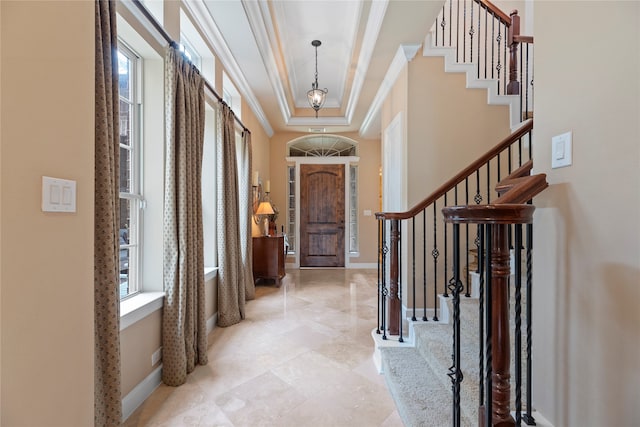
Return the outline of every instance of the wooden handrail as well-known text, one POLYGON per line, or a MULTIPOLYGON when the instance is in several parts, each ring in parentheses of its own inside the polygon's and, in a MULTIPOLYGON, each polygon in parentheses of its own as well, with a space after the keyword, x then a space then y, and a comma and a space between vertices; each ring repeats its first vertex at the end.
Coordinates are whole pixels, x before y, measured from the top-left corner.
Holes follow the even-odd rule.
POLYGON ((488 0, 475 0, 480 6, 491 12, 497 17, 504 23, 508 26, 512 25, 511 24, 511 20, 510 16, 505 14, 502 10, 488 0))
POLYGON ((534 37, 532 36, 526 36, 518 35, 514 35, 513 37, 513 41, 520 43, 528 43, 533 44, 534 42, 534 37))
POLYGON ((408 211, 404 212, 379 212, 375 214, 376 219, 392 219, 401 220, 410 218, 416 215, 456 186, 498 154, 527 133, 533 128, 533 119, 529 119, 516 131, 503 140, 452 178, 439 187, 430 195, 408 211))
POLYGON ((501 181, 496 187, 496 189, 501 195, 494 203, 495 205, 510 204, 521 204, 533 199, 535 196, 548 187, 548 184, 546 180, 546 174, 537 174, 537 175, 515 178, 501 181))
MULTIPOLYGON (((530 175, 530 173, 533 167, 533 160, 531 159, 515 170, 513 171, 506 177, 502 180, 507 180, 521 177, 530 175)), ((500 183, 497 184, 500 185, 500 183)))

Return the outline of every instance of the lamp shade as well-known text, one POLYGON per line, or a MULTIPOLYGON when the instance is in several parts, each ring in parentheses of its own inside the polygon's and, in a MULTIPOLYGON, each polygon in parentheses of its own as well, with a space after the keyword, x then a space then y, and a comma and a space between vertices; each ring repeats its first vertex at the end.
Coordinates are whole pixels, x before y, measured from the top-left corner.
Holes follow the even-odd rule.
POLYGON ((261 202, 255 214, 256 215, 271 215, 275 213, 270 202, 266 201, 262 201, 264 202, 261 202))

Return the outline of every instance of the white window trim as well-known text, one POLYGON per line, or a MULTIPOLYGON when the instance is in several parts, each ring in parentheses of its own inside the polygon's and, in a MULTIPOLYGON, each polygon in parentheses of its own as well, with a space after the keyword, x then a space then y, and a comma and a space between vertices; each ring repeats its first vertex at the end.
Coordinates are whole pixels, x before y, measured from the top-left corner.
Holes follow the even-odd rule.
POLYGON ((129 208, 131 221, 133 225, 134 235, 130 236, 130 241, 133 237, 135 244, 119 245, 119 248, 127 249, 129 259, 128 294, 120 299, 124 300, 130 298, 138 293, 141 289, 142 270, 143 230, 143 218, 142 211, 144 200, 142 195, 143 181, 143 164, 142 160, 143 156, 142 113, 143 63, 142 56, 123 39, 118 38, 118 50, 131 61, 131 95, 126 101, 130 104, 131 116, 131 139, 129 143, 130 163, 135 165, 131 172, 129 192, 120 192, 119 198, 130 200, 129 208), (132 256, 132 249, 135 253, 132 256))

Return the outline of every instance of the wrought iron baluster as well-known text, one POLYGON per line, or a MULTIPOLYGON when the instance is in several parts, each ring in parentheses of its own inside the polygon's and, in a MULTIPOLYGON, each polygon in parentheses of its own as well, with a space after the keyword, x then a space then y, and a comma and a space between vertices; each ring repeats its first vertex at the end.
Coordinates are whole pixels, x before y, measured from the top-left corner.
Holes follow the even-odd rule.
POLYGON ((512 145, 509 145, 508 150, 508 174, 510 175, 512 172, 512 145))
POLYGON ((478 33, 477 42, 477 76, 479 80, 481 76, 481 67, 480 63, 481 59, 480 47, 480 43, 482 31, 481 22, 481 15, 482 9, 479 4, 478 8, 477 19, 478 17, 477 28, 477 35, 478 33))
POLYGON ((507 68, 506 68, 509 63, 508 59, 507 58, 507 52, 509 51, 508 44, 508 36, 507 38, 508 28, 506 24, 504 26, 504 43, 503 56, 504 58, 503 63, 505 68, 505 72, 503 73, 504 89, 503 93, 508 95, 507 87, 509 78, 508 77, 509 74, 507 68))
POLYGON ((527 84, 523 78, 523 72, 524 72, 523 68, 524 64, 523 60, 524 50, 524 46, 521 45, 519 52, 520 57, 519 64, 520 69, 519 70, 519 80, 521 83, 521 87, 523 87, 525 94, 521 91, 520 94, 520 121, 523 121, 527 119, 528 114, 525 114, 526 109, 526 105, 523 104, 523 100, 526 96, 526 93, 528 89, 527 84))
MULTIPOLYGON (((443 224, 444 240, 444 272, 443 276, 444 286, 444 292, 443 296, 448 298, 448 282, 446 278, 447 273, 448 269, 448 249, 447 228, 447 224, 445 223, 443 224)), ((447 199, 447 192, 444 195, 444 207, 448 206, 447 199)))
POLYGON ((381 235, 382 231, 382 219, 378 219, 377 227, 378 231, 378 248, 377 277, 377 324, 376 333, 380 335, 381 319, 381 305, 382 292, 381 288, 382 284, 381 276, 382 262, 382 244, 383 244, 381 235))
POLYGON ((460 238, 459 234, 460 226, 458 223, 453 223, 453 277, 450 283, 450 289, 453 299, 453 345, 452 360, 453 364, 449 369, 449 376, 452 382, 453 402, 453 425, 457 427, 461 426, 460 391, 460 385, 463 380, 463 375, 460 366, 461 362, 460 341, 461 340, 460 333, 460 293, 463 288, 460 278, 460 238))
POLYGON ((466 61, 466 35, 465 28, 466 30, 467 10, 467 4, 466 0, 463 0, 463 25, 462 30, 458 29, 459 33, 460 31, 462 32, 463 40, 463 61, 461 62, 465 63, 466 61))
POLYGON ((485 21, 484 48, 484 78, 486 79, 488 75, 487 67, 489 62, 487 57, 488 53, 488 48, 487 44, 488 38, 488 12, 485 8, 485 21))
POLYGON ((413 301, 412 314, 412 321, 416 321, 416 306, 415 302, 416 300, 416 252, 415 250, 416 246, 415 237, 416 233, 415 226, 415 216, 411 218, 412 224, 412 284, 412 297, 413 301))
MULTIPOLYGON (((453 15, 452 14, 453 0, 450 0, 449 3, 449 46, 452 46, 452 29, 453 25, 452 24, 453 20, 452 19, 453 15)), ((444 40, 444 36, 443 34, 443 38, 444 40)))
POLYGON ((485 422, 484 426, 492 426, 492 366, 492 320, 491 316, 492 310, 492 268, 491 259, 493 248, 492 242, 493 228, 492 224, 486 224, 486 246, 485 267, 486 273, 485 296, 485 350, 486 354, 485 359, 485 422))
POLYGON ((497 181, 498 183, 501 179, 501 153, 498 153, 496 157, 497 159, 497 181))
POLYGON ((427 251, 426 246, 426 233, 427 235, 426 220, 427 212, 426 207, 422 210, 423 218, 423 314, 422 321, 428 321, 427 312, 427 264, 426 255, 427 251))
POLYGON ((514 253, 515 275, 515 335, 514 343, 515 389, 515 405, 516 425, 521 426, 522 398, 522 357, 521 304, 522 271, 522 224, 515 224, 515 242, 514 253))
POLYGON ((386 271, 387 253, 390 251, 387 245, 386 232, 386 220, 382 220, 382 236, 383 242, 381 252, 382 250, 382 315, 382 332, 383 334, 382 339, 387 341, 387 337, 386 333, 387 329, 386 320, 386 309, 388 294, 388 288, 386 282, 386 271))
POLYGON ((518 165, 519 167, 522 166, 522 138, 519 138, 518 141, 518 165))
POLYGON ((439 251, 437 245, 437 216, 436 209, 437 201, 434 201, 433 206, 433 232, 434 244, 432 252, 434 267, 434 315, 433 320, 438 322, 438 309, 437 286, 437 272, 439 251))
POLYGON ((491 199, 490 194, 490 160, 488 160, 486 166, 487 164, 487 204, 490 204, 491 199))
POLYGON ((495 44, 493 43, 493 39, 495 35, 495 21, 496 19, 495 14, 492 10, 491 16, 492 15, 491 25, 492 29, 491 34, 491 41, 492 39, 491 46, 491 79, 495 78, 494 77, 494 71, 495 49, 495 44))
MULTIPOLYGON (((445 6, 443 3, 442 16, 442 20, 440 24, 442 32, 442 38, 441 45, 445 47, 445 29, 446 25, 445 12, 445 6)), ((438 32, 436 27, 436 29, 436 46, 437 44, 437 34, 438 32)))
MULTIPOLYGON (((526 54, 525 58, 526 61, 525 80, 521 80, 525 83, 523 85, 525 88, 525 106, 527 114, 527 119, 529 115, 529 100, 528 102, 529 96, 529 48, 530 44, 528 42, 526 45, 526 54)), ((525 49, 521 49, 521 51, 523 50, 525 49)), ((532 86, 533 82, 531 82, 532 86)))
POLYGON ((397 243, 398 255, 398 280, 397 284, 396 297, 398 301, 398 305, 399 337, 399 341, 400 343, 404 342, 403 335, 403 320, 404 318, 402 310, 402 285, 403 281, 402 275, 403 267, 403 253, 401 241, 402 225, 397 219, 395 223, 398 231, 398 239, 397 243))
POLYGON ((480 192, 480 169, 476 170, 476 193, 474 197, 474 200, 476 204, 480 204, 483 200, 482 196, 480 192))
POLYGON ((502 94, 501 93, 500 88, 501 88, 501 84, 500 79, 502 66, 501 59, 501 48, 502 30, 502 26, 499 22, 498 27, 498 34, 496 38, 497 50, 498 51, 497 56, 497 63, 496 68, 498 85, 497 90, 498 88, 498 95, 502 94))
POLYGON ((474 61, 473 60, 473 44, 474 34, 475 32, 473 19, 474 17, 474 1, 471 1, 470 16, 470 27, 469 31, 470 41, 470 62, 474 61))
MULTIPOLYGON (((469 251, 470 253, 469 242, 469 224, 467 223, 465 228, 466 240, 465 238, 466 244, 466 250, 465 254, 466 266, 465 280, 466 284, 466 291, 465 295, 468 299, 471 295, 470 288, 471 287, 470 272, 469 251)), ((469 205, 469 187, 468 176, 465 180, 465 205, 469 205)))
POLYGON ((529 425, 536 425, 534 417, 532 415, 532 300, 532 258, 533 236, 533 224, 526 224, 526 264, 527 274, 526 285, 526 307, 527 321, 526 328, 527 338, 526 348, 527 366, 526 379, 527 401, 527 408, 526 412, 523 416, 524 421, 529 425))
POLYGON ((479 310, 478 314, 479 334, 479 402, 480 406, 484 405, 485 389, 484 385, 485 381, 484 370, 485 369, 484 362, 485 355, 484 350, 484 343, 483 338, 485 333, 484 314, 485 306, 484 302, 485 294, 485 268, 484 261, 485 257, 484 224, 478 224, 477 229, 478 235, 476 244, 478 252, 479 295, 479 310))

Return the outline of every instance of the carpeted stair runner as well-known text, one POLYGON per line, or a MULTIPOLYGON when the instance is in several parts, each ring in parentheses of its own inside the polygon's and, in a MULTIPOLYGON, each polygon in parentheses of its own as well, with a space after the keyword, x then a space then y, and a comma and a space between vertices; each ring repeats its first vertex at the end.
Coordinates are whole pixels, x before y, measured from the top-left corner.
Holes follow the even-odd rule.
MULTIPOLYGON (((450 387, 443 385, 449 380, 445 372, 437 374, 426 364, 425 360, 415 347, 384 347, 380 349, 382 360, 382 366, 388 388, 396 403, 397 409, 406 427, 441 427, 450 426, 452 413, 450 387)), ((473 425, 464 420, 462 425, 473 425)))
MULTIPOLYGON (((452 422, 452 392, 450 379, 447 375, 452 364, 452 345, 453 341, 452 324, 430 321, 413 323, 415 347, 388 347, 380 348, 382 368, 389 389, 396 403, 398 411, 406 426, 450 426, 452 422)), ((476 426, 478 418, 479 380, 478 307, 478 299, 462 297, 460 301, 461 335, 461 368, 463 375, 461 386, 461 425, 466 426, 476 426)), ((512 403, 511 408, 515 407, 515 397, 513 319, 511 318, 512 403)), ((446 300, 451 319, 452 313, 452 299, 446 300)), ((523 334, 523 359, 526 338, 523 334)), ((513 308, 510 314, 513 318, 513 308)))

